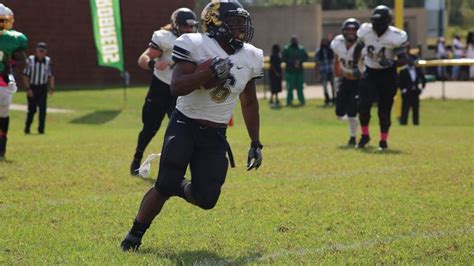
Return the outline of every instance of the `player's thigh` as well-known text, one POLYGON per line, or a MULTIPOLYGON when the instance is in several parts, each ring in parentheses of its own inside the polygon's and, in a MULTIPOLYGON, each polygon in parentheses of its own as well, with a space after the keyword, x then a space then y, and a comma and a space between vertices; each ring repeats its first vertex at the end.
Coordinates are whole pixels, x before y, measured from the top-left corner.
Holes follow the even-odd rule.
POLYGON ((1 93, 0 91, 0 117, 8 117, 10 105, 12 101, 12 95, 8 93, 1 93))
POLYGON ((228 167, 228 161, 226 157, 226 144, 224 139, 216 135, 214 136, 213 130, 209 130, 208 132, 201 132, 208 136, 200 139, 200 145, 198 145, 198 149, 193 154, 190 164, 190 171, 191 169, 193 187, 196 194, 208 194, 212 197, 217 196, 220 191, 221 186, 224 184, 228 167))
POLYGON ((365 77, 359 81, 359 88, 358 93, 359 91, 359 104, 360 108, 369 107, 370 107, 376 98, 377 96, 375 83, 374 78, 373 76, 367 76, 365 77))
POLYGON ((188 124, 177 123, 177 119, 176 116, 172 116, 165 135, 160 160, 160 167, 157 180, 155 186, 158 190, 166 195, 172 196, 181 194, 180 187, 181 182, 184 178, 185 173, 194 151, 194 130, 192 126, 188 124))

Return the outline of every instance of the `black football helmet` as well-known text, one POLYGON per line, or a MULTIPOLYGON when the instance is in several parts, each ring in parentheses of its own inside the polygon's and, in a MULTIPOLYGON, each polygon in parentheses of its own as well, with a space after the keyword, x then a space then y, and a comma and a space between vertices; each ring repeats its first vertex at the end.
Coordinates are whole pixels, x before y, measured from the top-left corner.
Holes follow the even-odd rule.
POLYGON ((342 25, 342 34, 345 40, 348 42, 352 43, 357 40, 357 35, 356 33, 352 34, 350 34, 345 30, 349 29, 353 29, 356 31, 358 30, 360 26, 360 22, 357 19, 353 18, 349 18, 345 20, 342 25))
POLYGON ((206 6, 203 10, 201 16, 203 32, 207 32, 210 37, 229 43, 230 47, 236 50, 241 48, 243 44, 252 40, 254 30, 251 21, 250 15, 237 0, 230 0, 226 1, 214 0, 209 3, 206 6), (232 34, 232 30, 237 29, 243 29, 242 33, 238 38, 234 38, 232 34))
POLYGON ((195 14, 191 9, 187 8, 179 8, 172 13, 171 18, 172 32, 177 36, 181 36, 179 35, 183 34, 180 30, 180 26, 186 25, 191 26, 195 27, 194 28, 193 32, 197 32, 197 24, 198 24, 196 15, 195 14))
POLYGON ((371 18, 372 26, 374 30, 378 35, 382 35, 388 28, 390 24, 392 21, 392 13, 391 9, 384 5, 380 5, 373 9, 371 18))

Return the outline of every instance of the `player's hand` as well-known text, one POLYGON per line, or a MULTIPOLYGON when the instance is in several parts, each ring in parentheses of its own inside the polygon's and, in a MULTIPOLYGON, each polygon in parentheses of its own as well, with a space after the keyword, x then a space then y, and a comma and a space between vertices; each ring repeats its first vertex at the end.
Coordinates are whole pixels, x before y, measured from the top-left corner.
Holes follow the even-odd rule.
POLYGON ((263 159, 262 154, 263 145, 258 141, 254 141, 251 143, 251 147, 248 153, 247 170, 255 169, 259 168, 261 164, 263 159))
POLYGON ((8 92, 11 94, 13 94, 17 92, 17 87, 16 82, 9 82, 8 85, 8 92))
POLYGON ((229 58, 223 59, 218 57, 214 57, 212 61, 210 68, 216 78, 220 80, 225 80, 229 76, 230 70, 231 69, 233 65, 229 58))
POLYGON ((379 61, 379 65, 383 67, 391 67, 394 63, 394 61, 388 59, 384 57, 385 58, 383 58, 379 61))
POLYGON ((31 98, 32 97, 34 96, 33 91, 31 89, 27 89, 27 96, 31 98))
POLYGON ((362 76, 362 73, 360 71, 358 67, 354 67, 356 68, 353 68, 352 72, 352 76, 358 79, 362 76))

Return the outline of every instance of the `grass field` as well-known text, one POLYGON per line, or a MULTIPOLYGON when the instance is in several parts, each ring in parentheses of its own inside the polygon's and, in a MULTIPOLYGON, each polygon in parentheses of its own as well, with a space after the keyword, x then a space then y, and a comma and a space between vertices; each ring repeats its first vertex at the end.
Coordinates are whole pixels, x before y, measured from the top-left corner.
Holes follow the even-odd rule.
MULTIPOLYGON (((473 101, 422 101, 421 127, 393 125, 389 142, 390 150, 383 153, 377 151, 378 135, 376 116, 372 121, 373 140, 369 148, 364 151, 346 148, 347 125, 335 119, 332 108, 321 108, 321 100, 309 101, 306 107, 271 110, 265 102, 261 102, 261 138, 264 145, 264 163, 258 171, 247 172, 244 166, 249 142, 239 109, 236 109, 236 125, 227 132, 238 167, 230 170, 218 205, 212 211, 203 211, 178 199, 171 199, 146 235, 140 253, 122 253, 118 245, 131 224, 143 194, 154 183, 153 179, 142 179, 129 176, 128 169, 140 127, 140 113, 146 89, 129 89, 128 100, 124 105, 122 90, 108 90, 59 92, 50 99, 48 106, 73 109, 73 114, 48 114, 46 135, 36 135, 36 120, 30 136, 22 135, 25 112, 12 111, 7 162, 0 162, 0 264, 40 265, 63 264, 139 265, 150 264, 178 264, 193 265, 274 263, 281 264, 394 264, 472 264, 474 260, 474 107, 473 101)), ((159 131, 146 153, 159 151, 164 130, 159 131)), ((25 103, 25 95, 20 93, 13 98, 16 103, 25 103)))

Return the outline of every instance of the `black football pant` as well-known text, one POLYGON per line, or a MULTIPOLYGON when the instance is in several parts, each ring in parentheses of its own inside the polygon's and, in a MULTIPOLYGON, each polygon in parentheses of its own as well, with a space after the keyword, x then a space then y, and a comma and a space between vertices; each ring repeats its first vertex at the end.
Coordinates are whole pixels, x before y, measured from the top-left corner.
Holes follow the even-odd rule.
MULTIPOLYGON (((230 148, 226 138, 226 128, 213 128, 202 126, 195 120, 187 117, 176 109, 173 114, 168 125, 164 139, 160 160, 159 172, 155 187, 162 194, 168 196, 177 196, 185 198, 183 184, 186 171, 189 165, 191 178, 192 194, 195 205, 207 210, 213 208, 216 204, 220 196, 222 184, 224 184, 229 163, 225 153, 230 152, 230 148)), ((232 165, 232 157, 229 153, 229 157, 232 165)))
POLYGON ((400 124, 402 125, 406 125, 408 121, 409 111, 411 107, 413 114, 413 124, 418 126, 419 122, 419 91, 417 90, 407 90, 409 91, 405 94, 407 95, 402 95, 402 114, 400 120, 400 124))
POLYGON ((341 78, 339 82, 339 88, 337 93, 336 102, 336 107, 335 112, 338 117, 342 117, 346 115, 349 117, 357 117, 357 107, 359 84, 359 80, 352 80, 341 78))
POLYGON ((374 69, 367 67, 364 78, 360 81, 359 96, 359 118, 361 126, 368 126, 370 121, 371 115, 370 113, 373 102, 377 100, 378 108, 378 113, 380 129, 381 133, 388 133, 391 123, 391 110, 396 92, 397 88, 397 73, 395 68, 381 69, 374 69))
POLYGON ((31 90, 34 92, 32 97, 27 96, 28 104, 28 111, 25 126, 25 131, 29 131, 35 114, 38 109, 39 111, 39 123, 38 130, 41 134, 45 129, 45 124, 47 104, 47 85, 31 85, 31 90))
POLYGON ((175 107, 177 97, 171 95, 170 90, 170 86, 153 76, 153 78, 142 109, 142 118, 143 128, 139 134, 136 149, 134 156, 134 160, 141 161, 144 152, 147 146, 158 131, 164 118, 165 114, 170 117, 175 107))

